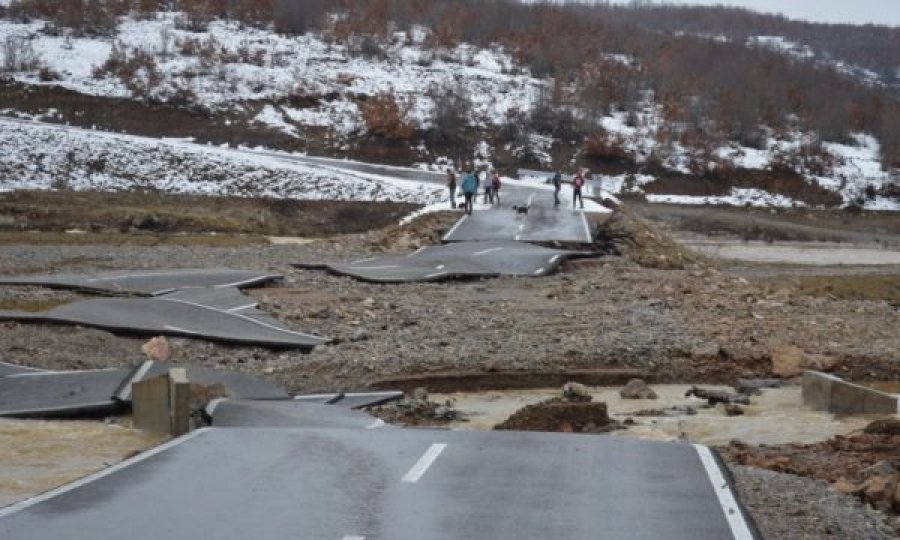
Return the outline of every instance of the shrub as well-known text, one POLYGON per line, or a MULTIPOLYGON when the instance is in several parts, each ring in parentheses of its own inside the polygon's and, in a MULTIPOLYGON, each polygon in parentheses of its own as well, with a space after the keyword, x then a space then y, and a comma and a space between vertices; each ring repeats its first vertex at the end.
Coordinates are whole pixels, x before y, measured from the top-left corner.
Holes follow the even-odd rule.
POLYGON ((434 96, 433 125, 432 131, 443 139, 450 140, 461 139, 468 126, 472 105, 467 92, 463 86, 459 85, 450 88, 434 96))
POLYGON ((611 136, 602 130, 593 134, 586 139, 583 146, 583 150, 586 156, 598 159, 608 160, 627 161, 632 160, 624 146, 624 142, 622 138, 618 136, 611 136))
POLYGON ((387 139, 398 140, 408 140, 414 135, 414 129, 409 118, 409 113, 412 104, 408 102, 401 104, 391 92, 384 92, 366 100, 360 108, 362 117, 369 132, 387 139))

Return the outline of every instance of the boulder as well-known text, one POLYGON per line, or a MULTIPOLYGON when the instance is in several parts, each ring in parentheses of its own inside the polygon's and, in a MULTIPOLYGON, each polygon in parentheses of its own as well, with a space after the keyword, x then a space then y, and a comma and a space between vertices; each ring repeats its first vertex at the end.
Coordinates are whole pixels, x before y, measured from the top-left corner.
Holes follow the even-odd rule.
POLYGON ((167 362, 171 356, 170 348, 166 337, 162 336, 158 336, 151 339, 142 345, 142 351, 149 359, 161 362, 167 362))
POLYGON ((620 390, 620 396, 625 399, 657 399, 657 394, 648 386, 646 382, 641 379, 632 379, 627 383, 625 387, 620 390))
POLYGON ((841 478, 831 486, 836 492, 846 495, 859 495, 866 489, 866 485, 853 483, 845 479, 841 478))
POLYGON ((562 391, 563 396, 566 400, 574 402, 588 402, 592 400, 592 396, 586 386, 576 382, 568 382, 563 386, 562 391))
POLYGON ((778 345, 771 351, 772 367, 772 372, 779 377, 788 378, 796 377, 802 374, 805 369, 813 369, 823 371, 827 371, 833 368, 837 362, 836 359, 825 355, 809 354, 796 346, 788 345, 778 345))

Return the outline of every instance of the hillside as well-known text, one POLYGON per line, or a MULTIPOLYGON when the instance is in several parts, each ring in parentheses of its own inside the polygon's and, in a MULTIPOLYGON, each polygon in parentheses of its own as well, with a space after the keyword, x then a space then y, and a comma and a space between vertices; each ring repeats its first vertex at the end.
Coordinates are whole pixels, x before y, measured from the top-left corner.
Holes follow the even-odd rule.
MULTIPOLYGON (((854 27, 812 25, 735 10, 655 8, 562 7, 499 1, 486 3, 414 1, 347 2, 339 14, 326 2, 184 0, 163 11, 156 2, 120 0, 14 0, 0 4, 1 112, 6 115, 156 136, 192 137, 199 142, 266 147, 432 168, 490 159, 509 174, 520 168, 590 168, 608 191, 663 202, 800 206, 857 206, 869 209, 900 209, 900 106, 892 90, 897 81, 885 67, 897 54, 895 29, 882 28, 866 33, 854 27), (868 50, 885 45, 879 54, 864 56, 840 52, 865 33, 868 50), (813 35, 839 37, 815 41, 813 35)), ((7 157, 19 151, 8 137, 2 139, 7 157)), ((6 179, 32 185, 44 180, 6 179)))

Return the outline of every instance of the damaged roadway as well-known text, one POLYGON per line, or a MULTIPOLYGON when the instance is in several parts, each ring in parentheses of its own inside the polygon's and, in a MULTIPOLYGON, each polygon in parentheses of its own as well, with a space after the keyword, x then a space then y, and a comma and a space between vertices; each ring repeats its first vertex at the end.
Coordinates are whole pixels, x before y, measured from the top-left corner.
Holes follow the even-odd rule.
POLYGON ((366 539, 433 538, 547 539, 565 534, 567 539, 750 539, 756 537, 725 482, 718 464, 705 447, 612 438, 532 433, 471 433, 424 430, 315 427, 302 428, 210 428, 199 430, 80 482, 0 510, 0 536, 9 540, 31 540, 38 529, 43 537, 78 539, 108 538, 110 530, 136 539, 242 538, 362 538, 366 539), (240 519, 221 519, 222 513, 240 507, 240 519), (255 504, 246 504, 251 493, 255 504))

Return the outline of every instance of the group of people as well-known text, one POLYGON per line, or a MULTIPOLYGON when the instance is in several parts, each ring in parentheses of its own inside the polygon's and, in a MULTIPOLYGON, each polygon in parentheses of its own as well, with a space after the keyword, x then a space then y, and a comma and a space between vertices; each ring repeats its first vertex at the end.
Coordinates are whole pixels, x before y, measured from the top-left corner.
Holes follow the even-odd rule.
MULTIPOLYGON (((483 185, 484 193, 484 204, 500 205, 500 189, 502 184, 499 174, 495 169, 492 173, 487 167, 476 171, 471 167, 464 173, 458 187, 456 172, 451 168, 447 168, 447 185, 450 196, 450 202, 453 209, 457 208, 456 198, 457 188, 461 188, 464 199, 464 211, 471 216, 479 188, 483 185)), ((584 209, 584 201, 582 192, 586 182, 585 177, 585 170, 579 169, 575 174, 571 182, 573 189, 573 209, 580 203, 580 209, 584 209)), ((558 170, 550 180, 554 188, 554 205, 558 207, 561 203, 559 196, 563 182, 562 173, 558 170)))
MULTIPOLYGON (((484 204, 500 205, 500 190, 502 182, 499 174, 496 170, 492 172, 486 168, 476 171, 471 167, 462 176, 459 186, 464 197, 464 211, 471 216, 479 188, 483 185, 484 193, 484 204)), ((453 169, 447 169, 447 184, 450 194, 451 207, 456 209, 457 176, 453 169)))

